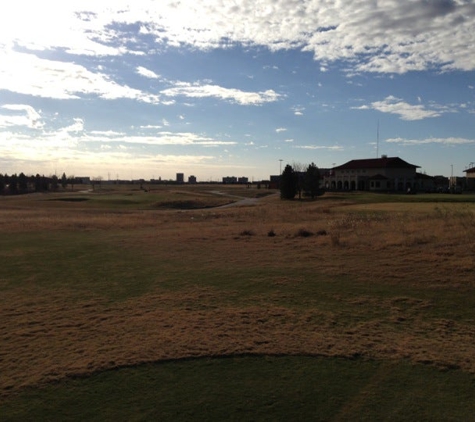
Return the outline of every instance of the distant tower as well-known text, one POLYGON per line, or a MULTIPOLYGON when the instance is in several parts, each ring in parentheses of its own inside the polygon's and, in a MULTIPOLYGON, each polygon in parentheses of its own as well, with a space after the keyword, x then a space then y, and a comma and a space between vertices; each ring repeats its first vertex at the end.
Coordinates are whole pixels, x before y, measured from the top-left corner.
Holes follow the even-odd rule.
POLYGON ((379 158, 379 120, 378 118, 377 125, 377 143, 376 154, 376 158, 379 158))
POLYGON ((176 182, 180 184, 184 183, 184 173, 177 173, 176 176, 176 182))

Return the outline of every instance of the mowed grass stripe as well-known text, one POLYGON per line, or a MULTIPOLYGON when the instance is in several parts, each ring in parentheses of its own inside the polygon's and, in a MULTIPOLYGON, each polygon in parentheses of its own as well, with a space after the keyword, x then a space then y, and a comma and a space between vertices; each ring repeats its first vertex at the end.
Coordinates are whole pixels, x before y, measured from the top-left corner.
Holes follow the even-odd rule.
POLYGON ((185 360, 108 371, 85 378, 73 379, 38 389, 27 391, 0 405, 3 421, 46 420, 114 420, 207 421, 211 420, 232 421, 252 420, 261 421, 292 420, 296 421, 401 420, 471 420, 475 411, 475 386, 473 377, 458 371, 442 372, 432 368, 404 363, 310 357, 248 357, 217 359, 185 360))

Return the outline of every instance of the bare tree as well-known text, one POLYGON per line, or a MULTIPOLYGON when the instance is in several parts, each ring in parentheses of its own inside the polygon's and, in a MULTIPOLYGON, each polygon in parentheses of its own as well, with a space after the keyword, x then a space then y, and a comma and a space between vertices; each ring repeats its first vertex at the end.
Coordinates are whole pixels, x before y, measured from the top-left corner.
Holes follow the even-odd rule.
POLYGON ((102 176, 95 176, 97 177, 93 177, 91 182, 93 190, 95 189, 95 185, 98 184, 100 186, 103 179, 102 176))

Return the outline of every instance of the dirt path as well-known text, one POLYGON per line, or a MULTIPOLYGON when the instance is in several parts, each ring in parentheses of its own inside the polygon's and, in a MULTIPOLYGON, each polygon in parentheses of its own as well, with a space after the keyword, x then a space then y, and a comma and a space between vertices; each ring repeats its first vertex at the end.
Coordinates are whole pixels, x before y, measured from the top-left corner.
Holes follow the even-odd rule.
POLYGON ((255 205, 259 202, 264 198, 268 198, 268 197, 277 195, 279 193, 275 193, 257 198, 251 198, 233 195, 231 195, 218 191, 211 191, 211 193, 231 198, 234 198, 238 199, 237 201, 232 203, 216 207, 217 208, 227 208, 239 206, 250 206, 255 205))

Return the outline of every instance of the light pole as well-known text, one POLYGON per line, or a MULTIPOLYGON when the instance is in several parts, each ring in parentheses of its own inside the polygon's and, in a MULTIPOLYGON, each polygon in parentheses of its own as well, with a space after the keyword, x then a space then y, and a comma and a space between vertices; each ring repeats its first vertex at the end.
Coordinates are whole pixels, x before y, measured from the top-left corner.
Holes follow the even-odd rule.
POLYGON ((454 186, 453 173, 453 164, 451 164, 451 176, 449 185, 449 189, 452 190, 454 186))
POLYGON ((279 162, 279 175, 283 174, 282 173, 281 167, 282 165, 282 161, 284 160, 280 159, 279 160, 280 164, 279 162))

